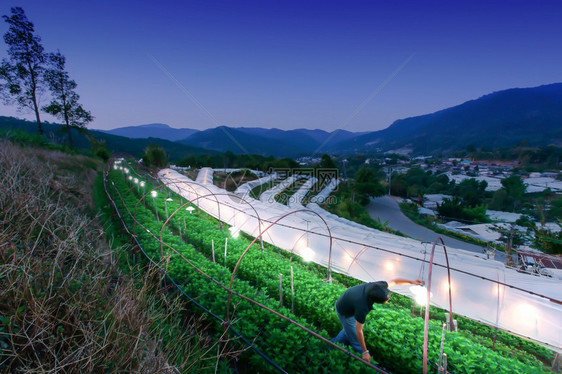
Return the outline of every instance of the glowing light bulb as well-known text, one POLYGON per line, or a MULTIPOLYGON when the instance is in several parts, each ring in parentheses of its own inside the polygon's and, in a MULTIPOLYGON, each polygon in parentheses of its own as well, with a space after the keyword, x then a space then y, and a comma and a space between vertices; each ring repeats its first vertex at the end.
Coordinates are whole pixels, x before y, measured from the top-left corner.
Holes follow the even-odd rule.
POLYGON ((230 233, 231 231, 231 235, 233 238, 237 238, 239 237, 240 229, 234 226, 233 226, 229 228, 230 233))
MULTIPOLYGON (((449 281, 446 279, 444 279, 441 284, 441 287, 442 291, 448 293, 449 291, 449 281)), ((455 289, 455 284, 451 281, 450 286, 452 295, 454 293, 455 289)))
MULTIPOLYGON (((420 305, 427 305, 428 302, 427 297, 427 288, 423 286, 417 285, 415 285, 410 287, 410 293, 411 291, 414 295, 414 300, 420 305)), ((432 292, 431 294, 430 292, 430 299, 433 295, 432 292)))
POLYGON ((384 266, 385 270, 389 272, 393 272, 395 269, 395 265, 394 263, 390 261, 386 261, 384 264, 384 266))
POLYGON ((301 254, 304 261, 309 262, 313 260, 315 256, 315 252, 309 247, 305 247, 302 251, 301 254))

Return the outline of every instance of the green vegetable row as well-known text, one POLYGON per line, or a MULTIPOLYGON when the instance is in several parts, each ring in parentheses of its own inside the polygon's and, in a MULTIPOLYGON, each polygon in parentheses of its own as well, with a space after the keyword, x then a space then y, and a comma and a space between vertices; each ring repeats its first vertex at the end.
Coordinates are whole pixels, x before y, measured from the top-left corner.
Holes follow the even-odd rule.
MULTIPOLYGON (((349 369, 358 372, 368 372, 367 367, 338 350, 329 350, 325 343, 312 337, 303 330, 259 307, 234 296, 231 313, 235 310, 233 326, 251 341, 255 337, 254 343, 279 365, 289 372, 342 372, 349 369)), ((196 297, 198 302, 216 314, 226 316, 227 291, 215 284, 195 270, 175 254, 170 259, 167 265, 168 274, 179 284, 185 292, 196 297)), ((182 255, 207 274, 223 284, 229 285, 231 272, 222 265, 210 261, 190 244, 186 243, 166 228, 163 234, 163 240, 172 246, 182 255)), ((145 251, 154 259, 158 260, 160 256, 160 245, 146 229, 158 236, 163 223, 155 221, 153 213, 139 203, 136 218, 146 227, 142 228, 137 225, 136 231, 137 239, 145 251)), ((255 288, 245 281, 236 278, 233 285, 234 290, 286 315, 290 316, 302 325, 318 330, 303 319, 293 316, 287 308, 279 308, 278 303, 267 296, 267 292, 255 288)), ((273 368, 266 365, 262 358, 247 349, 245 361, 252 365, 251 372, 276 372, 273 368)), ((132 231, 133 221, 116 192, 112 197, 119 209, 127 226, 132 231)), ((114 179, 120 173, 110 173, 115 182, 115 186, 122 193, 129 189, 124 181, 114 179)), ((130 195, 124 197, 124 203, 132 211, 138 199, 130 195)), ((320 330, 319 334, 328 337, 327 332, 320 330)))

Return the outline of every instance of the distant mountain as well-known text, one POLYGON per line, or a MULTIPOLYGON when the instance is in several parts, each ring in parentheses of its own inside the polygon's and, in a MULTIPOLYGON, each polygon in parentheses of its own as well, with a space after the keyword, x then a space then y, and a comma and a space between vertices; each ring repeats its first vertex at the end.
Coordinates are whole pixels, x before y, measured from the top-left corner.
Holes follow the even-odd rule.
MULTIPOLYGON (((153 143, 158 145, 165 149, 169 156, 171 162, 177 161, 189 155, 215 155, 219 152, 191 146, 158 138, 136 139, 120 136, 110 134, 96 130, 89 130, 88 132, 99 140, 104 140, 108 148, 115 153, 127 153, 140 158, 148 144, 153 143)), ((8 128, 17 129, 33 133, 37 133, 37 124, 34 122, 18 119, 11 117, 4 117, 0 116, 0 128, 8 128)), ((60 131, 61 126, 57 124, 46 123, 42 123, 45 132, 48 139, 55 139, 56 142, 62 143, 66 142, 66 134, 60 131)), ((79 149, 90 149, 90 142, 85 136, 73 130, 72 134, 74 146, 79 149)))
POLYGON ((291 156, 298 155, 302 150, 299 144, 287 144, 283 141, 266 136, 262 130, 266 129, 249 130, 244 128, 234 128, 223 126, 198 132, 185 139, 180 141, 183 144, 188 144, 194 146, 201 147, 223 152, 227 151, 231 151, 236 154, 242 154, 247 153, 268 156, 291 156))
POLYGON ((385 152, 398 150, 415 154, 445 154, 464 149, 470 145, 489 148, 508 147, 524 141, 533 146, 557 145, 562 147, 562 82, 531 88, 516 88, 495 92, 450 108, 424 115, 398 120, 382 131, 357 133, 341 130, 332 131, 300 129, 290 130, 223 126, 201 131, 190 129, 175 129, 163 124, 153 124, 124 127, 104 132, 136 139, 152 137, 173 141, 199 149, 203 148, 220 152, 231 151, 236 154, 245 153, 279 157, 295 157, 306 155, 327 153, 344 154, 385 152))
POLYGON ((562 147, 562 82, 531 88, 517 88, 496 92, 435 113, 395 121, 391 126, 383 130, 366 134, 340 143, 330 150, 336 152, 354 152, 385 151, 401 149, 409 149, 414 154, 425 154, 448 153, 452 151, 465 149, 469 145, 492 148, 512 146, 524 140, 533 146, 557 145, 562 147))
POLYGON ((363 134, 340 130, 329 132, 322 130, 297 129, 293 130, 270 129, 254 127, 230 127, 222 126, 201 131, 192 129, 176 129, 164 124, 149 124, 145 125, 123 127, 110 130, 96 130, 110 134, 123 136, 134 139, 153 137, 174 141, 184 144, 207 149, 211 149, 220 152, 231 151, 236 154, 243 153, 257 154, 266 156, 285 157, 294 157, 306 154, 325 152, 328 147, 332 147, 339 142, 348 140, 363 134))
POLYGON ((109 134, 122 136, 135 139, 144 138, 158 138, 173 141, 180 140, 186 138, 194 133, 198 132, 198 130, 185 128, 179 129, 173 128, 165 124, 155 123, 153 124, 147 124, 143 125, 122 127, 110 130, 96 130, 99 131, 104 132, 109 134))
POLYGON ((304 129, 288 130, 238 127, 237 128, 223 126, 195 133, 179 142, 185 144, 223 152, 230 151, 236 154, 245 153, 279 157, 295 157, 315 153, 320 154, 326 152, 327 147, 333 147, 339 142, 351 139, 362 134, 341 130, 330 133, 323 130, 312 130, 304 129))

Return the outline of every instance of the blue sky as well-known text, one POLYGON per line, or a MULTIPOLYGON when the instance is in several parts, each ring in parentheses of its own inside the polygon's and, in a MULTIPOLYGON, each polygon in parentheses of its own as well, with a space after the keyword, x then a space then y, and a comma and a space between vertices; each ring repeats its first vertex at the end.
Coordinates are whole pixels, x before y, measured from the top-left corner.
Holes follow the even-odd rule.
MULTIPOLYGON (((105 129, 150 123, 166 123, 173 127, 202 129, 223 125, 289 129, 298 128, 318 128, 330 131, 340 128, 352 131, 374 131, 388 127, 394 120, 437 111, 492 92, 515 87, 530 87, 562 81, 562 1, 287 1, 233 1, 63 0, 8 0, 1 3, 0 14, 9 14, 12 6, 22 6, 48 51, 60 50, 66 57, 69 74, 77 82, 82 104, 96 117, 90 128, 105 129)), ((30 115, 0 104, 0 114, 32 119, 30 115)), ((6 46, 1 42, 0 57, 6 57, 6 46)), ((0 34, 6 33, 7 24, 1 21, 0 34)))

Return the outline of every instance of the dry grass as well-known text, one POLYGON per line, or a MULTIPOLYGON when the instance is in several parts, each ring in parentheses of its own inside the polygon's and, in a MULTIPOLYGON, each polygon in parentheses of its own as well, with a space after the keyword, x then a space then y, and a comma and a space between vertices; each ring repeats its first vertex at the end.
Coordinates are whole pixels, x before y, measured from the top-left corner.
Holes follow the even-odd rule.
POLYGON ((103 230, 91 212, 91 190, 96 171, 83 165, 92 164, 93 160, 56 152, 15 146, 5 140, 0 142, 0 372, 117 372, 164 373, 214 371, 217 364, 217 347, 214 340, 201 333, 203 321, 187 316, 182 302, 157 291, 161 281, 159 273, 151 268, 141 283, 121 273, 114 252, 106 242, 103 230))

